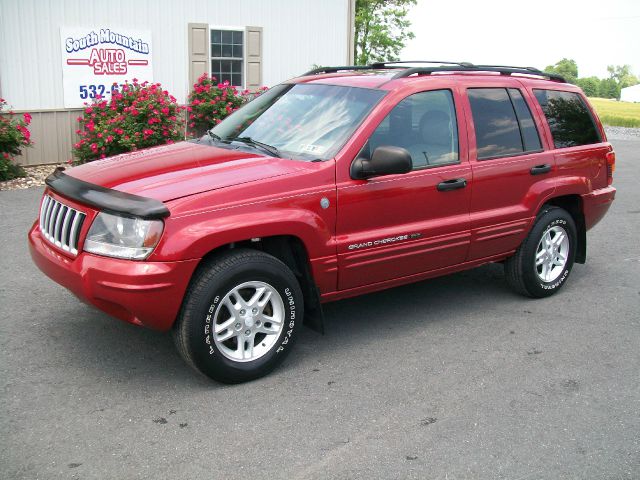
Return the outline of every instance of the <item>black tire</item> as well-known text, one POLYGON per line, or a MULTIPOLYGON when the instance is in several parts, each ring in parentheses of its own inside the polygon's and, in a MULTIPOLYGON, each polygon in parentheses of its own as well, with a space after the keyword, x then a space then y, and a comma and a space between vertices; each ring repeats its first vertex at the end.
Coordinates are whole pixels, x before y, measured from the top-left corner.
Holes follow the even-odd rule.
POLYGON ((545 207, 538 215, 533 227, 514 255, 505 261, 505 274, 507 282, 512 289, 521 294, 535 298, 547 297, 558 291, 566 282, 574 263, 577 243, 577 234, 574 220, 568 212, 558 207, 545 207), (536 259, 539 245, 545 232, 557 226, 564 231, 568 240, 568 255, 563 268, 554 273, 554 278, 550 281, 545 281, 539 274, 536 259))
POLYGON ((173 330, 174 342, 185 361, 198 371, 211 378, 224 383, 240 383, 261 377, 269 373, 285 359, 293 345, 297 330, 302 325, 303 313, 303 297, 297 278, 284 263, 272 256, 260 251, 245 249, 233 249, 213 258, 196 271, 184 299, 182 308, 173 330), (263 318, 264 328, 281 328, 275 323, 271 324, 261 316, 248 320, 251 315, 244 314, 248 309, 238 310, 233 313, 229 306, 244 305, 248 298, 236 299, 237 294, 250 297, 258 293, 257 284, 271 287, 272 296, 264 307, 275 320, 278 311, 282 316, 282 329, 279 334, 267 335, 258 331, 261 321, 254 319, 263 318), (222 343, 214 339, 216 322, 220 325, 229 321, 234 315, 238 322, 232 321, 235 331, 230 327, 221 331, 237 335, 222 343), (260 357, 254 359, 242 360, 229 357, 234 354, 233 349, 237 347, 236 355, 243 355, 250 347, 253 355, 255 347, 263 350, 260 357), (234 288, 248 284, 252 286, 234 292, 234 288), (252 332, 250 337, 242 336, 245 329, 252 332), (241 323, 241 329, 236 328, 241 323))

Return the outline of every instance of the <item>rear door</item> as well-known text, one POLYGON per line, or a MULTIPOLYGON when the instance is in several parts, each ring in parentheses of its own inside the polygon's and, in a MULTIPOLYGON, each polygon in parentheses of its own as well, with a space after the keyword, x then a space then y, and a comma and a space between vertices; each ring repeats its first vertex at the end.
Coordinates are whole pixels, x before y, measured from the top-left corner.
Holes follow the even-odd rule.
POLYGON ((468 261, 500 255, 516 249, 523 240, 534 217, 541 198, 551 196, 555 187, 554 172, 555 166, 553 152, 545 150, 541 135, 542 127, 532 114, 530 93, 518 82, 497 79, 490 82, 479 80, 470 80, 466 85, 465 107, 469 121, 470 161, 473 172, 473 184, 470 211, 471 233, 472 238, 468 261))
POLYGON ((607 155, 612 149, 611 145, 604 141, 604 135, 586 101, 580 93, 560 90, 561 86, 553 86, 556 88, 534 88, 532 92, 539 104, 542 111, 545 115, 555 150, 555 159, 558 172, 558 195, 577 193, 586 193, 593 188, 602 188, 607 186, 607 176, 606 159, 607 155), (576 192, 576 179, 583 179, 584 191, 576 192))
POLYGON ((466 157, 466 131, 458 129, 459 118, 464 117, 453 89, 444 88, 414 93, 400 100, 373 131, 359 155, 369 157, 377 146, 392 145, 407 149, 412 156, 413 170, 406 174, 375 177, 367 180, 356 180, 346 177, 337 184, 339 205, 336 231, 338 245, 339 289, 343 290, 383 282, 461 263, 466 259, 469 245, 469 207, 471 184, 471 170, 466 157))

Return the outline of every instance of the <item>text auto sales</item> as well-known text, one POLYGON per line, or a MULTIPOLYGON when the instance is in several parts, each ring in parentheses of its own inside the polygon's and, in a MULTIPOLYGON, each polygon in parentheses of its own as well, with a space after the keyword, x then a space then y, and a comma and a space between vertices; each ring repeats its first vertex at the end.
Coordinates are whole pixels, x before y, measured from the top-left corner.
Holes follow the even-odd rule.
MULTIPOLYGON (((125 52, 122 48, 92 48, 89 59, 68 59, 67 63, 73 65, 88 65, 94 68, 94 74, 100 75, 127 74, 127 63, 135 65, 147 65, 147 60, 137 60, 127 62, 125 52)), ((119 34, 108 29, 101 29, 99 35, 92 31, 82 38, 67 38, 65 41, 65 48, 67 53, 78 52, 95 46, 101 44, 112 44, 124 47, 135 52, 146 55, 149 54, 150 49, 148 44, 139 39, 137 40, 131 37, 119 34)))

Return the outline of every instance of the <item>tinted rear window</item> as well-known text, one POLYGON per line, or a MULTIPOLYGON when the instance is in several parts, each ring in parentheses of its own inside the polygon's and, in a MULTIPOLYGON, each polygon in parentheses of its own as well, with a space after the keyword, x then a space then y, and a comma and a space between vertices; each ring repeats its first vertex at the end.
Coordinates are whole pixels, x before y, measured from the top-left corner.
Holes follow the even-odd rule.
POLYGON ((601 139, 590 112, 581 97, 577 93, 552 90, 534 89, 534 94, 545 114, 553 137, 555 148, 562 148, 599 143, 601 139))

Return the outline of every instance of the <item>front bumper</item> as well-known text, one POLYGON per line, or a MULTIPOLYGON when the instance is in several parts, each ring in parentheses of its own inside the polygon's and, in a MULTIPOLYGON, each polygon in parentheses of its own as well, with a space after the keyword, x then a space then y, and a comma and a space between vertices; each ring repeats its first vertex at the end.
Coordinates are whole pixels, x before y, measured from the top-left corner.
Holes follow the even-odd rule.
POLYGON ((583 203, 583 209, 585 220, 585 224, 587 231, 593 227, 602 219, 609 209, 615 197, 616 189, 611 186, 594 190, 587 194, 581 195, 583 203))
POLYGON ((88 303, 113 316, 124 321, 162 331, 170 330, 177 316, 190 279, 199 261, 198 259, 175 262, 143 262, 104 257, 82 252, 72 259, 61 253, 44 239, 36 222, 29 233, 29 247, 33 261, 47 276, 68 289, 84 302, 88 303))

